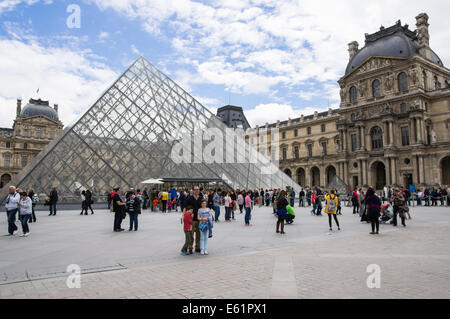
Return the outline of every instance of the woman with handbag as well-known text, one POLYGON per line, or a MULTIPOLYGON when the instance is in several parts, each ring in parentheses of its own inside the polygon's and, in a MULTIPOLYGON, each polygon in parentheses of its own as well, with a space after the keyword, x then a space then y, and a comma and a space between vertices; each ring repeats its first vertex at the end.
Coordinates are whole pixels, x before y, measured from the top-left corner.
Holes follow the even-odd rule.
MULTIPOLYGON (((210 226, 209 225, 212 219, 212 214, 211 210, 207 207, 207 200, 203 199, 201 203, 201 208, 199 208, 197 218, 199 222, 200 240, 200 251, 201 255, 208 255, 208 240, 209 234, 208 234, 210 226)), ((212 233, 211 236, 212 238, 212 233)))
POLYGON ((365 214, 367 218, 371 223, 372 230, 371 235, 378 235, 379 233, 379 222, 381 207, 381 202, 380 198, 376 196, 374 189, 371 186, 367 191, 365 201, 366 211, 365 209, 365 214))

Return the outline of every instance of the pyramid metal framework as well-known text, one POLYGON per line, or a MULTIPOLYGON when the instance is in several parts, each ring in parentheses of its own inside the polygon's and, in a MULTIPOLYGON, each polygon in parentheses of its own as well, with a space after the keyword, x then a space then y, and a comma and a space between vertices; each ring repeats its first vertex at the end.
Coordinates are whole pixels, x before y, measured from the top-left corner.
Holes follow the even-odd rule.
MULTIPOLYGON (((78 202, 80 189, 92 189, 96 195, 104 195, 116 185, 125 188, 136 187, 142 180, 150 178, 161 178, 220 179, 231 188, 249 189, 262 188, 284 188, 289 185, 298 191, 301 187, 276 167, 271 174, 264 174, 263 169, 270 162, 267 158, 259 156, 256 163, 250 160, 251 154, 255 150, 244 141, 245 147, 234 147, 234 153, 245 152, 245 163, 206 163, 200 159, 194 150, 192 163, 176 163, 170 158, 173 146, 187 136, 192 136, 194 132, 203 131, 209 128, 216 128, 224 132, 226 127, 220 120, 173 81, 144 58, 140 57, 117 79, 73 126, 67 129, 54 141, 17 176, 13 182, 18 187, 25 189, 32 187, 37 194, 47 194, 53 185, 57 188, 62 202, 78 202)), ((229 146, 230 141, 224 141, 223 147, 229 146)))

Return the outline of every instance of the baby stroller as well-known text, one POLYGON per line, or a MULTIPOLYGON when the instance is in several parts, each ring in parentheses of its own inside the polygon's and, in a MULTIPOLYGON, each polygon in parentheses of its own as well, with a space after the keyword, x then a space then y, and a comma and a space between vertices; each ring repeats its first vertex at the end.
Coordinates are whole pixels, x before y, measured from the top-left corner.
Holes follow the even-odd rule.
POLYGON ((391 205, 387 203, 381 206, 381 210, 380 223, 385 224, 390 221, 392 222, 394 214, 391 210, 390 211, 391 205))

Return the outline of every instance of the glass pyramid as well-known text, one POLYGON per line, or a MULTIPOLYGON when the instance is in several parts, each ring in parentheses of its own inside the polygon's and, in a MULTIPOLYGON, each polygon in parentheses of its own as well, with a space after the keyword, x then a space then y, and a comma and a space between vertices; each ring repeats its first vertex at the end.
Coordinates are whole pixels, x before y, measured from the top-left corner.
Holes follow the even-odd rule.
POLYGON ((135 187, 145 179, 156 178, 221 180, 231 188, 249 189, 262 188, 284 188, 289 185, 298 191, 299 185, 277 168, 265 157, 260 154, 254 159, 256 150, 235 133, 232 139, 224 137, 222 145, 224 154, 231 151, 245 160, 238 163, 207 163, 202 159, 201 152, 192 147, 191 161, 178 163, 172 159, 172 150, 176 143, 181 143, 188 137, 200 134, 209 129, 215 129, 225 133, 227 127, 206 108, 144 58, 140 57, 136 60, 72 127, 68 128, 40 154, 14 180, 15 186, 25 189, 32 187, 37 194, 48 194, 52 186, 57 187, 62 202, 79 202, 79 194, 82 189, 91 189, 96 196, 103 195, 117 185, 123 189, 135 187), (267 175, 269 165, 271 169, 267 175))

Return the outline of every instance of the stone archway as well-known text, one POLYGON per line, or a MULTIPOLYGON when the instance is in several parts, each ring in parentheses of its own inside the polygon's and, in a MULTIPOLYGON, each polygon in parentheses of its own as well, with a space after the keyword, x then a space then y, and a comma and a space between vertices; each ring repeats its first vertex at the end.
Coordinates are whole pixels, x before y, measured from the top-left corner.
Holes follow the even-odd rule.
POLYGON ((320 187, 320 169, 317 167, 313 167, 311 170, 311 187, 320 187))
POLYGON ((306 174, 304 169, 302 168, 298 168, 297 171, 297 183, 303 187, 305 186, 306 182, 306 174))
POLYGON ((376 188, 376 190, 382 190, 385 185, 386 187, 386 168, 383 162, 377 161, 372 164, 371 168, 372 180, 372 186, 376 188))
POLYGON ((440 184, 445 185, 450 185, 450 156, 447 156, 441 160, 441 165, 442 183, 440 184))
POLYGON ((2 188, 8 184, 11 180, 11 175, 7 174, 3 174, 0 179, 0 188, 2 188))
POLYGON ((331 165, 326 168, 326 176, 327 180, 326 181, 326 185, 328 185, 334 177, 335 176, 337 175, 336 170, 336 168, 332 165, 331 165))
POLYGON ((291 178, 292 178, 292 173, 290 169, 285 169, 284 172, 285 174, 291 178))

